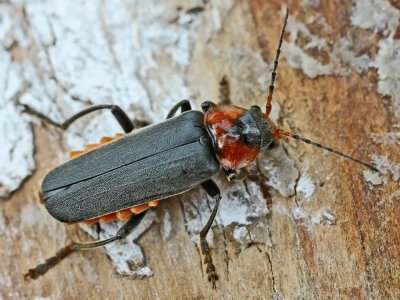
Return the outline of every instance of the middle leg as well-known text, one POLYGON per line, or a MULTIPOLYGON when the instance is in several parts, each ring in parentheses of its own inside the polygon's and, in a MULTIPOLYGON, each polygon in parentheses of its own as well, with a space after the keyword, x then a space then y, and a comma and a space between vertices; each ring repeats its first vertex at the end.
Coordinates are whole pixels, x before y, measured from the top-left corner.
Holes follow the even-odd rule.
POLYGON ((183 100, 177 103, 177 104, 173 106, 169 113, 168 112, 167 119, 168 119, 174 116, 178 109, 181 108, 181 113, 185 112, 186 111, 192 110, 190 102, 187 100, 183 100))
POLYGON ((209 246, 206 240, 207 233, 209 231, 217 213, 221 198, 221 193, 219 188, 215 182, 211 179, 206 181, 201 185, 205 190, 209 196, 213 197, 217 201, 210 216, 206 224, 200 232, 200 243, 201 251, 204 257, 204 262, 207 266, 206 271, 208 275, 208 279, 212 284, 214 289, 216 286, 216 281, 218 278, 210 251, 209 246))

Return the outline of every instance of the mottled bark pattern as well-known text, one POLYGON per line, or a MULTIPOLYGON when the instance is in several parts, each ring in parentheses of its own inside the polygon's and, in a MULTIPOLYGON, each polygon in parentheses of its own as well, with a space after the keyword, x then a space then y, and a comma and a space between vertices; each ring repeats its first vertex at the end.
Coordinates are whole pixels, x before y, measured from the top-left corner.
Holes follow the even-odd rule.
MULTIPOLYGON (((0 299, 33 299, 38 296, 52 299, 400 299, 400 103, 399 72, 400 66, 399 1, 379 0, 339 1, 335 0, 306 0, 280 1, 275 0, 221 1, 100 1, 11 1, 0 2, 0 127, 2 131, 0 192, 4 199, 0 203, 0 299), (66 226, 52 218, 34 198, 35 191, 49 171, 67 159, 68 150, 80 149, 104 136, 112 136, 120 130, 107 113, 86 118, 65 133, 43 123, 37 116, 21 112, 23 103, 59 122, 91 104, 116 104, 127 110, 129 117, 151 123, 164 121, 172 105, 183 99, 190 99, 194 110, 205 100, 218 102, 219 83, 225 75, 229 83, 231 104, 248 108, 255 104, 265 108, 271 70, 286 6, 290 14, 279 65, 271 116, 277 126, 350 154, 377 167, 384 174, 378 175, 357 164, 293 140, 283 141, 275 150, 260 155, 258 161, 248 167, 249 175, 243 182, 228 183, 222 173, 214 177, 223 192, 218 215, 207 239, 219 278, 214 291, 208 282, 201 256, 198 233, 208 218, 215 201, 198 189, 161 202, 148 226, 112 248, 74 253, 37 281, 25 281, 22 275, 72 240, 94 240, 78 225, 66 226), (128 258, 129 252, 123 249, 136 249, 143 259, 128 258), (132 272, 129 277, 117 261, 119 257, 132 272)), ((87 232, 107 237, 106 227, 94 226, 87 232)))

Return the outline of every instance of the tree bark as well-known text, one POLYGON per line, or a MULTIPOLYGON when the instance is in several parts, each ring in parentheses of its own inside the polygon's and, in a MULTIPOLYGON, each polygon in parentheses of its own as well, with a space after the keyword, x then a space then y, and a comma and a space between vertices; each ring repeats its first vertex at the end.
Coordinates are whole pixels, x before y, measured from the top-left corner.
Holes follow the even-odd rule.
POLYGON ((0 299, 45 297, 51 299, 99 298, 125 299, 400 299, 400 186, 400 86, 400 6, 398 1, 377 0, 339 1, 207 1, 54 1, 6 1, 0 3, 0 125, 3 139, 0 161, 0 192, 2 197, 0 219, 0 299), (200 252, 198 234, 211 212, 214 203, 200 188, 165 200, 147 216, 145 222, 125 241, 103 249, 75 253, 36 281, 24 281, 23 273, 53 254, 68 241, 104 238, 116 231, 121 222, 89 226, 65 225, 54 220, 33 197, 48 171, 67 160, 67 153, 121 131, 108 112, 88 116, 63 133, 49 125, 35 113, 23 111, 23 104, 59 122, 92 104, 117 104, 127 111, 130 118, 151 123, 163 122, 171 106, 183 99, 189 99, 196 110, 204 100, 219 101, 219 83, 224 75, 228 79, 232 104, 247 108, 257 104, 264 110, 270 75, 286 6, 290 15, 279 65, 271 118, 277 126, 342 151, 373 165, 381 171, 379 175, 358 164, 293 140, 282 139, 276 149, 264 153, 248 168, 249 176, 241 183, 228 183, 221 172, 215 179, 223 191, 221 207, 208 238, 219 277, 216 290, 208 283, 200 252))

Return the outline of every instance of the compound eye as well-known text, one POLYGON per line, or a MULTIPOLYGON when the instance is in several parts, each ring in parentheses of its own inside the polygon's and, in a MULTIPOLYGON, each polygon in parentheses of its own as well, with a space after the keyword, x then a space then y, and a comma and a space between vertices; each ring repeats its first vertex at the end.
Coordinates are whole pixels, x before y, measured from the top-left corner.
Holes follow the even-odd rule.
POLYGON ((276 145, 275 141, 271 141, 267 147, 268 151, 269 150, 273 149, 276 145))

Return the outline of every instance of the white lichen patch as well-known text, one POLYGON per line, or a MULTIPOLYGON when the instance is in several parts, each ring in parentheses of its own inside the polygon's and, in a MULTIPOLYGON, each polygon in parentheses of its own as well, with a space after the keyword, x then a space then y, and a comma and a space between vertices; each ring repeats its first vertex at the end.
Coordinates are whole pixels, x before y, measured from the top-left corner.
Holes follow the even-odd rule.
POLYGON ((396 191, 390 195, 389 200, 389 202, 393 203, 394 200, 399 201, 400 199, 400 190, 398 190, 396 191))
POLYGON ((161 230, 161 234, 163 241, 167 241, 169 238, 171 234, 172 228, 171 218, 170 214, 166 209, 163 215, 161 230))
MULTIPOLYGON (((234 223, 246 225, 250 223, 247 217, 248 204, 245 192, 241 188, 240 190, 231 185, 226 184, 220 185, 222 193, 222 198, 216 219, 216 223, 226 226, 234 223)), ((183 200, 183 204, 186 218, 186 228, 190 235, 197 235, 207 221, 215 204, 215 199, 209 199, 205 193, 199 189, 192 199, 183 200)))
POLYGON ((288 19, 287 31, 290 33, 288 42, 283 44, 283 54, 287 62, 291 67, 302 70, 304 74, 312 78, 322 75, 326 75, 332 73, 332 66, 328 64, 323 64, 305 52, 305 50, 313 48, 321 50, 326 46, 326 41, 315 35, 311 34, 306 25, 298 21, 293 16, 288 19), (301 35, 305 36, 310 40, 303 48, 297 45, 297 41, 301 35))
MULTIPOLYGON (((216 181, 222 192, 222 199, 215 221, 218 226, 230 227, 233 228, 233 238, 243 246, 248 244, 252 241, 267 244, 271 244, 269 233, 268 216, 270 210, 258 184, 247 179, 241 182, 216 181), (250 229, 246 226, 257 222, 257 226, 254 226, 250 229)), ((208 197, 200 188, 191 198, 182 200, 183 204, 186 223, 186 228, 194 242, 199 243, 199 233, 207 221, 215 204, 215 200, 208 197)), ((212 246, 213 242, 212 229, 207 236, 208 241, 212 246)))
POLYGON ((8 43, 7 40, 1 40, 1 35, 3 39, 7 39, 8 35, 4 33, 5 29, 1 26, 7 26, 7 21, 5 24, 0 22, 0 31, 4 30, 0 35, 0 130, 3 142, 0 151, 0 197, 5 197, 17 189, 26 177, 30 175, 35 166, 33 156, 33 135, 27 119, 22 113, 20 108, 16 107, 15 102, 20 91, 25 87, 22 79, 20 66, 13 62, 10 55, 4 48, 4 43, 8 43))
POLYGON ((144 255, 140 247, 132 242, 130 239, 124 239, 126 240, 119 241, 114 244, 111 244, 105 247, 107 255, 109 256, 116 272, 121 275, 130 276, 134 278, 138 278, 149 277, 153 275, 152 271, 149 267, 145 265, 144 255))
POLYGON ((248 208, 246 203, 244 197, 238 201, 236 195, 236 189, 234 189, 233 193, 226 191, 226 201, 224 201, 220 204, 220 208, 222 213, 217 216, 217 222, 224 226, 227 226, 233 223, 245 224, 249 224, 251 222, 247 218, 247 212, 248 208))
POLYGON ((35 166, 33 156, 33 137, 31 129, 26 118, 21 113, 20 109, 10 103, 0 103, 0 131, 2 134, 2 138, 7 141, 0 148, 0 197, 6 197, 11 192, 16 190, 27 176, 32 172, 35 166))
POLYGON ((305 227, 307 230, 311 230, 314 226, 319 224, 326 225, 336 225, 336 216, 333 210, 329 207, 321 207, 318 211, 314 212, 309 211, 297 206, 292 209, 292 215, 295 220, 299 221, 301 225, 305 227))
POLYGON ((328 207, 323 207, 314 214, 313 214, 311 218, 311 222, 314 224, 320 224, 335 225, 336 223, 336 216, 332 209, 328 207))
MULTIPOLYGON (((139 245, 134 242, 154 223, 156 217, 154 211, 148 211, 142 221, 134 231, 124 240, 115 242, 106 246, 105 247, 105 252, 110 258, 113 265, 114 269, 118 274, 138 278, 148 277, 153 275, 152 271, 145 263, 145 257, 139 245)), ((105 239, 114 237, 119 228, 123 227, 124 221, 114 221, 107 223, 102 223, 100 234, 97 233, 93 226, 88 226, 82 223, 81 228, 96 239, 105 239)), ((97 278, 95 275, 91 275, 87 278, 95 282, 97 278)))
POLYGON ((397 118, 400 118, 400 74, 398 70, 400 70, 400 40, 395 40, 390 39, 388 40, 381 40, 378 45, 379 49, 374 63, 374 67, 377 68, 379 78, 378 85, 378 92, 383 95, 387 95, 391 97, 395 110, 395 114, 397 118))
POLYGON ((343 76, 349 76, 353 73, 356 72, 360 74, 367 71, 369 67, 373 67, 373 60, 365 53, 358 56, 356 54, 354 51, 354 45, 353 41, 343 37, 339 37, 333 44, 332 48, 329 52, 330 56, 330 64, 332 67, 332 74, 343 76))
POLYGON ((368 182, 373 185, 380 185, 384 183, 387 183, 387 179, 386 176, 377 172, 369 170, 364 170, 363 173, 364 180, 368 182))
POLYGON ((294 163, 288 156, 281 145, 265 154, 259 155, 258 162, 260 166, 260 170, 267 178, 267 184, 273 188, 279 191, 280 194, 285 197, 288 197, 294 194, 295 190, 296 181, 299 176, 299 171, 295 167, 294 163))
POLYGON ((358 56, 354 53, 353 41, 348 37, 341 36, 333 41, 322 38, 316 34, 311 33, 307 26, 313 23, 317 23, 324 32, 329 34, 332 30, 322 16, 308 18, 304 23, 298 20, 293 16, 290 15, 287 30, 290 34, 287 42, 283 44, 283 55, 290 66, 294 68, 301 69, 303 73, 311 78, 318 76, 328 75, 332 74, 344 76, 348 76, 354 72, 360 73, 365 72, 368 68, 375 67, 383 74, 380 77, 380 94, 389 95, 397 94, 393 85, 399 81, 397 72, 393 71, 399 69, 398 65, 399 61, 396 56, 394 49, 399 49, 398 41, 391 39, 399 24, 400 16, 400 11, 396 10, 387 0, 364 0, 357 1, 352 10, 350 18, 352 25, 375 32, 382 32, 389 37, 380 41, 379 48, 382 48, 382 52, 378 54, 375 60, 365 53, 358 56), (311 49, 321 54, 326 53, 329 55, 328 61, 324 63, 311 56, 306 52, 311 49), (304 45, 299 46, 299 39, 307 41, 304 45), (386 62, 381 61, 386 57, 386 62))
POLYGON ((308 173, 302 173, 297 183, 296 189, 297 193, 299 193, 301 194, 308 199, 312 196, 315 190, 315 185, 312 180, 308 173))
POLYGON ((233 236, 235 240, 241 240, 247 237, 248 233, 248 231, 246 227, 244 226, 236 226, 233 232, 233 236))
POLYGON ((292 215, 295 221, 296 220, 305 220, 309 219, 309 216, 302 208, 298 207, 294 207, 292 211, 292 215))
POLYGON ((400 11, 390 4, 390 2, 385 0, 362 0, 357 2, 353 8, 351 18, 352 24, 358 27, 376 32, 383 32, 387 38, 381 39, 378 44, 379 49, 375 59, 370 66, 376 67, 379 76, 378 87, 378 92, 383 95, 387 95, 391 96, 395 109, 395 113, 396 117, 400 118, 400 75, 398 71, 400 68, 400 41, 392 38, 400 24, 400 11))
POLYGON ((373 155, 372 158, 374 165, 379 171, 380 173, 368 170, 363 171, 363 176, 365 181, 374 186, 379 185, 386 184, 390 178, 392 181, 399 181, 400 177, 400 164, 395 163, 390 161, 388 157, 385 156, 373 155))
POLYGON ((390 174, 393 181, 398 181, 400 178, 400 164, 395 163, 390 161, 388 157, 385 156, 373 155, 372 158, 373 161, 375 166, 381 173, 385 175, 389 175, 390 174))
MULTIPOLYGON (((235 226, 236 237, 240 237, 237 242, 245 243, 250 236, 240 235, 238 231, 246 229, 238 229, 250 224, 251 220, 258 219, 262 222, 267 222, 267 216, 270 212, 259 186, 255 183, 247 180, 244 182, 238 182, 234 184, 224 181, 217 182, 222 192, 222 199, 215 221, 216 225, 221 225, 225 227, 230 226, 235 226)), ((193 241, 198 242, 199 240, 198 235, 200 231, 206 223, 215 204, 215 200, 211 199, 202 191, 199 188, 190 199, 186 199, 182 201, 184 207, 184 211, 186 222, 186 229, 189 233, 193 241)), ((210 230, 207 240, 212 244, 212 233, 210 230)), ((249 232, 250 235, 255 233, 249 232)))
MULTIPOLYGON (((361 73, 366 71, 368 68, 373 66, 373 60, 366 54, 356 55, 353 50, 353 45, 352 41, 345 37, 339 37, 333 42, 327 40, 311 33, 305 24, 295 19, 295 17, 290 17, 288 24, 289 38, 287 42, 283 44, 283 55, 290 66, 297 69, 301 69, 304 74, 313 79, 318 76, 329 75, 333 74, 343 76, 348 76, 353 72, 361 73), (325 53, 329 53, 329 60, 324 64, 306 52, 311 49, 321 54, 325 53), (308 42, 300 47, 298 43, 301 38, 305 38, 308 42)), ((307 24, 318 22, 327 33, 330 33, 331 29, 326 23, 321 15, 319 18, 311 18, 307 20, 307 24)))
POLYGON ((350 19, 353 25, 364 29, 368 29, 377 32, 383 31, 385 34, 390 33, 394 33, 399 23, 400 15, 400 11, 390 4, 390 2, 386 0, 357 0, 353 6, 350 19))

